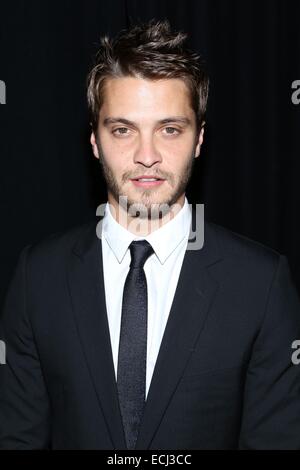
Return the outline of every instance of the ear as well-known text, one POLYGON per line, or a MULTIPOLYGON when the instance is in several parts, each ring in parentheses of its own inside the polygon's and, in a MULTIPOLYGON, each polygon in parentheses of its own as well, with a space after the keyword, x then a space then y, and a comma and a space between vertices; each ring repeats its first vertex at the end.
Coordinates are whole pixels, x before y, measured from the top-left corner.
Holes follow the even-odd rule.
POLYGON ((205 122, 204 122, 201 127, 197 144, 195 151, 195 158, 199 157, 200 153, 201 146, 203 142, 204 132, 204 128, 205 122))
POLYGON ((98 159, 99 159, 99 155, 98 148, 96 142, 96 138, 94 132, 92 132, 91 135, 90 139, 90 143, 91 143, 94 156, 98 159))

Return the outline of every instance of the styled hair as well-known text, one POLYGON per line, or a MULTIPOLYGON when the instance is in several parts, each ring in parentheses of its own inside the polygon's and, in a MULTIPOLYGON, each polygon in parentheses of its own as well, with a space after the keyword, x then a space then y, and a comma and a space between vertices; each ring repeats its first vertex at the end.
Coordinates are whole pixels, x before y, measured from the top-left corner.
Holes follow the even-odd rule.
POLYGON ((87 76, 87 99, 92 129, 96 133, 98 126, 99 113, 103 102, 105 81, 109 78, 136 77, 155 80, 167 78, 178 78, 183 80, 186 84, 190 93, 191 106, 195 113, 197 130, 201 128, 204 122, 207 103, 209 84, 209 79, 199 55, 189 49, 185 44, 188 36, 186 33, 172 31, 168 20, 159 20, 151 19, 148 23, 137 23, 129 29, 121 30, 115 38, 111 39, 106 35, 101 38, 101 45, 96 55, 96 63, 87 76))

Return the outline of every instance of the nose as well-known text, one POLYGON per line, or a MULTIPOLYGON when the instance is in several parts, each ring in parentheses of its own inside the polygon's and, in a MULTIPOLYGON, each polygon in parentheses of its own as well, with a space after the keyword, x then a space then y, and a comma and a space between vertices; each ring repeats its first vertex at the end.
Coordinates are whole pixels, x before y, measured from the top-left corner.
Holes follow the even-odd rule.
POLYGON ((145 166, 150 167, 157 163, 162 161, 161 155, 156 146, 154 142, 154 139, 152 135, 148 136, 140 136, 138 147, 135 152, 134 157, 134 162, 139 163, 145 166))

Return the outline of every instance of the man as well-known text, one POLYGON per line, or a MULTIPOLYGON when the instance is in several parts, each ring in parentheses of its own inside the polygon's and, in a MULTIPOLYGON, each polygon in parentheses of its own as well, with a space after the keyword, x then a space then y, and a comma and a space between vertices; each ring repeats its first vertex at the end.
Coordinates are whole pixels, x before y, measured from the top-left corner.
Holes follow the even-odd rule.
POLYGON ((115 40, 103 39, 97 63, 88 76, 88 99, 92 124, 91 143, 95 157, 99 159, 107 185, 108 199, 100 224, 93 222, 24 248, 9 289, 1 319, 0 337, 6 346, 6 363, 0 366, 0 448, 18 449, 300 449, 300 368, 292 359, 295 341, 300 338, 300 301, 291 278, 287 258, 264 246, 207 221, 204 225, 204 245, 197 249, 188 249, 192 223, 197 217, 196 209, 190 210, 185 193, 195 159, 199 156, 204 133, 204 120, 208 90, 208 80, 197 55, 185 47, 185 34, 172 32, 168 23, 152 21, 121 32, 115 40))

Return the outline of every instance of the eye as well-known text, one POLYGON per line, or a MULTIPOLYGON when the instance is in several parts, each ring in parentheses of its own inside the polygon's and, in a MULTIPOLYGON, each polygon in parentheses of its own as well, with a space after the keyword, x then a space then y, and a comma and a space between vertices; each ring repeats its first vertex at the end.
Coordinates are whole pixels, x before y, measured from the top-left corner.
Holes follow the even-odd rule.
POLYGON ((163 129, 167 131, 171 131, 172 132, 167 132, 168 135, 176 135, 180 134, 180 130, 176 128, 168 126, 169 127, 167 127, 163 129))
POLYGON ((119 127, 121 128, 117 128, 112 131, 113 134, 116 135, 120 136, 121 135, 128 135, 128 132, 125 132, 129 130, 130 129, 123 127, 119 127))

